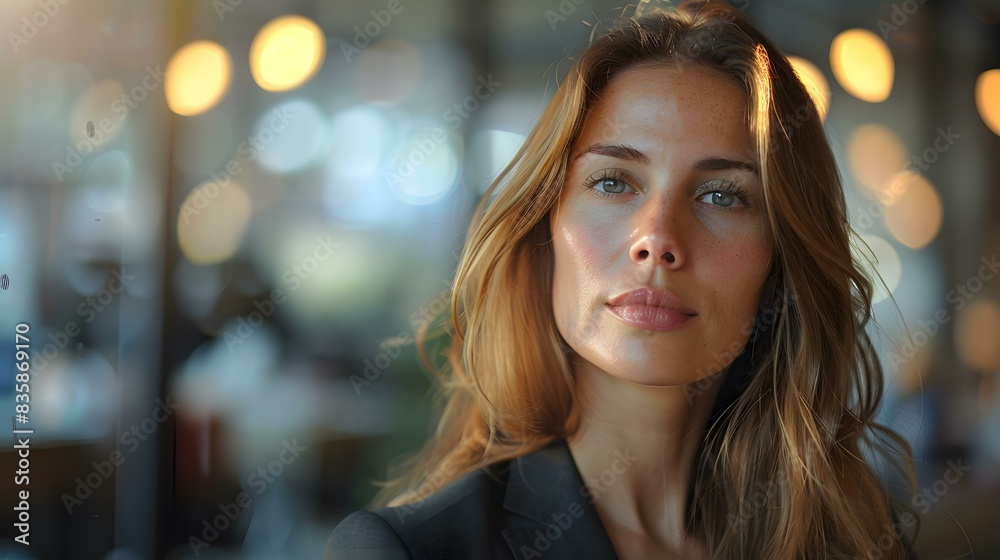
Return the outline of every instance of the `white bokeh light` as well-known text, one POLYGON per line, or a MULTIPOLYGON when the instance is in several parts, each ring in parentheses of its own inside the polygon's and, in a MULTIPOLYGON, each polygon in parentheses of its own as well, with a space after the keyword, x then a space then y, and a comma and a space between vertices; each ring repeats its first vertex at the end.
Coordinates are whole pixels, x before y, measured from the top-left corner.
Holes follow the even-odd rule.
POLYGON ((895 291, 899 284, 902 276, 902 263, 898 253, 891 243, 882 237, 871 235, 864 235, 860 237, 871 249, 870 255, 866 249, 861 248, 861 258, 870 277, 873 285, 872 304, 880 302, 886 299, 895 291), (876 262, 871 262, 871 254, 875 257, 876 262), (878 276, 871 274, 873 270, 877 272, 878 276), (887 287, 890 292, 885 292, 887 287))
POLYGON ((479 193, 484 194, 489 186, 500 172, 511 160, 524 141, 524 136, 517 133, 501 130, 485 130, 475 134, 470 141, 467 159, 473 172, 470 180, 475 181, 479 193))
POLYGON ((132 165, 129 157, 126 153, 119 150, 113 150, 97 156, 86 171, 83 189, 84 196, 89 207, 102 212, 112 212, 121 208, 125 202, 126 189, 130 185, 133 175, 132 165))
POLYGON ((341 177, 371 177, 376 173, 391 133, 384 117, 372 108, 359 105, 337 114, 332 120, 330 153, 327 163, 330 172, 341 177))
POLYGON ((303 100, 293 100, 278 106, 259 117, 250 142, 256 150, 257 160, 262 168, 272 172, 282 174, 300 170, 316 162, 327 154, 330 140, 327 119, 314 103, 303 100))
POLYGON ((424 205, 436 203, 451 194, 457 184, 460 168, 458 150, 455 146, 458 142, 440 126, 418 132, 399 144, 384 174, 386 180, 394 196, 401 201, 413 205, 424 205))

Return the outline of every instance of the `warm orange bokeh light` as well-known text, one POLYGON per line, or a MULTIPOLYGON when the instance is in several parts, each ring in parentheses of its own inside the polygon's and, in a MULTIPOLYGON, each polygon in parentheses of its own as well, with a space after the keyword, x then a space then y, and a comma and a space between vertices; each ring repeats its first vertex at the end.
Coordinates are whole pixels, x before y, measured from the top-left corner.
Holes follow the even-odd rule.
POLYGON ((832 42, 830 52, 831 68, 836 79, 847 92, 861 100, 876 103, 887 99, 891 91, 894 78, 894 61, 890 50, 883 40, 870 31, 863 29, 850 29, 839 34, 832 42))

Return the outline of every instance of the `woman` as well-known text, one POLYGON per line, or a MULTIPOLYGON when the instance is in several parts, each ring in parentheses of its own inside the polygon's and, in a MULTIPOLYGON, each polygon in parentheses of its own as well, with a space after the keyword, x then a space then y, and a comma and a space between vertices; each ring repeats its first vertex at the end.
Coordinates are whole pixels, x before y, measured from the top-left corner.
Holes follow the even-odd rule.
POLYGON ((910 554, 906 533, 917 521, 905 503, 897 502, 863 456, 879 451, 913 483, 911 452, 903 439, 873 420, 883 392, 882 370, 866 333, 873 286, 853 257, 842 186, 813 103, 784 56, 734 9, 700 2, 624 21, 583 51, 512 163, 500 175, 477 210, 454 281, 451 315, 432 332, 418 332, 424 361, 441 377, 445 407, 435 436, 411 465, 409 473, 387 484, 371 511, 355 512, 339 524, 326 547, 329 558, 768 558, 907 558, 910 554), (424 346, 444 339, 448 362, 439 368, 429 362, 424 346))

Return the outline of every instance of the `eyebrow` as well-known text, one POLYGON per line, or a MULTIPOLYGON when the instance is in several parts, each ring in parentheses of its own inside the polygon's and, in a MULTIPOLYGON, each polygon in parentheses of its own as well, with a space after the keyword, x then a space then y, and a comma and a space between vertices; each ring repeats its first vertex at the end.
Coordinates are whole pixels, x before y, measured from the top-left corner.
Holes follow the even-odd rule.
POLYGON ((698 160, 693 169, 700 171, 733 169, 740 170, 755 174, 759 174, 757 165, 749 161, 743 160, 736 160, 718 157, 709 157, 698 160))
MULTIPOLYGON (((575 157, 574 161, 586 154, 596 154, 649 165, 650 159, 638 149, 627 145, 617 145, 593 144, 584 149, 575 157)), ((694 164, 693 169, 697 171, 705 171, 734 169, 760 175, 756 163, 741 159, 733 159, 711 156, 700 159, 694 164)))
POLYGON ((649 163, 649 158, 640 151, 630 146, 624 145, 614 145, 592 144, 579 153, 575 159, 578 159, 588 153, 606 156, 624 160, 647 164, 649 163))

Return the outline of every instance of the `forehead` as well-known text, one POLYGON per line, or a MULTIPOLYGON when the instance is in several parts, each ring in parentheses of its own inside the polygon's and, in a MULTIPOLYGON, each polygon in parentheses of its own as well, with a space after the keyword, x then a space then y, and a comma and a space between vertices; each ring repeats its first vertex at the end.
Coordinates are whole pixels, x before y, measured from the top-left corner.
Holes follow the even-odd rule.
POLYGON ((751 149, 746 97, 734 79, 715 69, 698 65, 657 64, 632 67, 615 76, 599 93, 585 118, 584 126, 575 148, 580 149, 594 143, 622 142, 631 145, 655 158, 668 148, 675 154, 678 148, 687 148, 700 152, 707 150, 746 154, 751 149))

